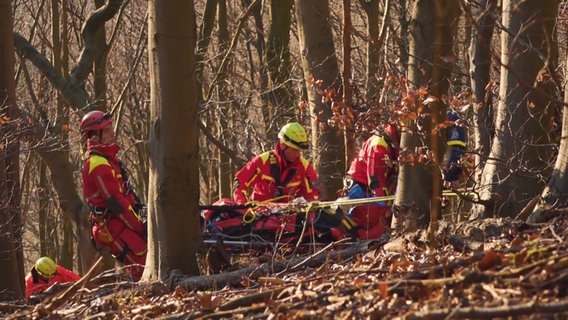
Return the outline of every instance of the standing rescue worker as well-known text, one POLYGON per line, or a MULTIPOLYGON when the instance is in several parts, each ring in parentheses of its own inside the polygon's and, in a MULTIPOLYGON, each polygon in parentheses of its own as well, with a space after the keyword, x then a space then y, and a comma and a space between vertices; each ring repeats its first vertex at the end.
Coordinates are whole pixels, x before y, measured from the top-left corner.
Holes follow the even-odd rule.
POLYGON ((78 281, 81 277, 74 272, 56 264, 50 257, 41 257, 36 262, 26 277, 26 283, 25 288, 26 298, 44 291, 55 283, 65 283, 78 281))
MULTIPOLYGON (((447 145, 445 155, 444 154, 443 175, 444 183, 445 187, 452 188, 459 185, 460 179, 463 175, 464 169, 463 171, 461 160, 467 149, 466 138, 466 132, 465 128, 459 125, 459 114, 453 110, 448 110, 447 115, 447 120, 453 123, 450 126, 446 128, 446 143, 447 145)), ((441 204, 442 208, 446 208, 450 203, 449 198, 444 196, 442 199, 441 204)), ((468 165, 467 160, 464 164, 468 165)))
POLYGON ((302 150, 308 149, 308 139, 306 131, 299 123, 293 122, 282 127, 278 135, 279 141, 276 145, 274 150, 265 152, 255 157, 244 166, 235 176, 233 197, 236 202, 244 204, 250 201, 263 201, 272 200, 276 202, 287 202, 295 198, 302 197, 308 201, 317 200, 319 196, 318 176, 311 163, 302 156, 302 150), (248 194, 251 187, 253 191, 251 195, 248 194))
POLYGON ((124 264, 131 275, 138 281, 141 277, 145 263, 147 250, 146 235, 146 228, 139 215, 142 205, 128 184, 128 175, 121 162, 117 157, 120 148, 117 144, 111 116, 101 111, 91 111, 84 116, 81 122, 81 131, 87 143, 87 151, 82 173, 84 197, 91 207, 90 219, 92 224, 92 235, 97 248, 106 247, 110 249, 113 257, 124 264))
MULTIPOLYGON (((392 123, 382 128, 377 128, 372 136, 364 142, 358 154, 351 163, 347 175, 347 196, 351 199, 357 199, 393 195, 396 190, 398 168, 397 164, 399 143, 399 131, 397 126, 392 123)), ((386 201, 365 205, 359 205, 351 209, 348 215, 359 226, 358 235, 361 240, 379 238, 390 225, 391 214, 389 204, 393 201, 386 201)))
POLYGON ((453 124, 446 128, 446 140, 447 146, 444 161, 444 165, 443 176, 445 181, 450 183, 459 180, 460 176, 463 171, 459 163, 467 148, 466 141, 466 131, 464 127, 458 125, 459 116, 454 110, 449 110, 447 114, 447 120, 453 122, 453 124))

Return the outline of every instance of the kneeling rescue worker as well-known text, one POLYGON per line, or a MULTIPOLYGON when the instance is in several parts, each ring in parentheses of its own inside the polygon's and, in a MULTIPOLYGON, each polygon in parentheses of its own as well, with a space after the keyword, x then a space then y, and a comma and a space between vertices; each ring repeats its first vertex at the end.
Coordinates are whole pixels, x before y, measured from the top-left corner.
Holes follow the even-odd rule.
MULTIPOLYGON (((282 127, 278 135, 279 140, 276 144, 274 150, 268 151, 256 156, 245 165, 241 170, 235 174, 233 199, 238 203, 244 204, 251 201, 256 202, 288 202, 299 203, 319 200, 320 193, 318 176, 313 166, 301 153, 309 147, 307 133, 303 126, 296 122, 291 122, 282 127), (252 189, 252 193, 249 197, 249 189, 252 189)), ((315 216, 308 213, 308 221, 317 228, 328 229, 345 223, 345 218, 342 212, 328 209, 317 210, 315 216)), ((308 233, 301 232, 305 217, 303 213, 293 214, 296 234, 303 234, 305 238, 308 233)))
MULTIPOLYGON (((375 131, 363 144, 358 154, 352 162, 348 171, 347 184, 347 194, 350 199, 356 199, 387 196, 393 195, 396 190, 398 171, 397 162, 400 138, 398 125, 394 124, 388 124, 384 126, 379 126, 375 131)), ((348 215, 359 226, 358 235, 361 240, 378 238, 389 229, 392 216, 390 208, 392 200, 364 205, 359 205, 352 208, 348 215)))
POLYGON ((40 257, 35 263, 26 277, 25 289, 26 297, 40 293, 46 290, 47 288, 56 283, 63 283, 79 281, 80 277, 76 273, 56 264, 50 257, 40 257))
POLYGON ((305 130, 299 123, 293 122, 285 125, 278 134, 279 141, 273 150, 265 152, 253 158, 235 175, 233 196, 236 202, 244 204, 250 201, 262 201, 271 200, 275 202, 287 202, 301 196, 308 201, 317 200, 319 196, 319 186, 317 174, 312 164, 302 156, 302 150, 308 149, 308 138, 305 130), (249 191, 252 187, 252 193, 249 197, 249 191))
POLYGON ((84 116, 81 122, 81 131, 87 143, 87 151, 82 173, 83 183, 83 192, 86 200, 91 206, 90 218, 92 225, 91 231, 94 242, 98 249, 104 247, 109 248, 113 256, 127 267, 128 272, 138 281, 141 277, 145 265, 147 249, 146 236, 146 227, 139 214, 144 206, 130 187, 128 181, 128 175, 117 155, 120 149, 112 125, 112 119, 110 115, 101 111, 91 111, 84 116))

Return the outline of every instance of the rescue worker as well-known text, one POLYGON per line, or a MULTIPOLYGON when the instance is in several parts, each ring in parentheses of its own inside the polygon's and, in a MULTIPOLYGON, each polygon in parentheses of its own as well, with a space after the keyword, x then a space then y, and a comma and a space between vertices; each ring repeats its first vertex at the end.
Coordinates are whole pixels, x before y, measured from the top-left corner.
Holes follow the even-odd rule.
POLYGON ((106 247, 117 260, 123 263, 130 274, 138 281, 141 277, 145 263, 147 250, 146 235, 146 226, 142 221, 139 213, 143 206, 129 185, 128 180, 128 175, 117 155, 120 149, 117 143, 110 115, 101 111, 96 110, 86 114, 81 121, 81 131, 87 143, 86 159, 82 171, 84 197, 91 207, 90 219, 92 224, 92 236, 97 249, 106 247))
POLYGON ((55 283, 65 283, 78 281, 81 277, 74 272, 56 264, 50 257, 40 257, 35 263, 26 277, 26 282, 25 291, 27 297, 40 293, 44 291, 55 283))
POLYGON ((453 122, 453 124, 446 128, 446 140, 447 146, 444 158, 444 162, 443 177, 446 182, 451 183, 459 180, 460 176, 463 171, 459 163, 467 148, 466 141, 466 129, 458 124, 459 116, 454 110, 449 110, 447 114, 447 120, 453 122))
MULTIPOLYGON (((466 132, 465 128, 459 125, 459 114, 452 110, 448 110, 447 115, 447 120, 453 122, 450 126, 446 128, 446 141, 447 145, 444 157, 443 176, 445 186, 450 188, 457 183, 458 183, 463 172, 462 166, 460 162, 467 148, 466 141, 466 132)), ((450 199, 447 197, 442 197, 441 204, 442 208, 446 208, 450 203, 450 199)))
MULTIPOLYGON (((398 170, 397 164, 399 143, 399 128, 392 123, 382 128, 378 128, 363 144, 358 154, 351 163, 347 175, 347 195, 349 199, 357 199, 386 196, 395 194, 398 170)), ((393 201, 387 201, 364 205, 358 205, 352 208, 347 216, 359 226, 358 235, 360 240, 379 238, 390 225, 391 216, 390 205, 393 201)))
POLYGON ((279 141, 273 150, 265 152, 253 158, 240 170, 235 174, 233 198, 238 203, 244 204, 250 201, 261 201, 272 200, 276 202, 287 202, 295 198, 302 197, 307 201, 317 200, 319 196, 318 177, 311 163, 302 156, 302 150, 308 149, 308 137, 304 128, 299 123, 291 122, 282 127, 278 135, 279 141), (252 187, 252 195, 248 193, 252 187))

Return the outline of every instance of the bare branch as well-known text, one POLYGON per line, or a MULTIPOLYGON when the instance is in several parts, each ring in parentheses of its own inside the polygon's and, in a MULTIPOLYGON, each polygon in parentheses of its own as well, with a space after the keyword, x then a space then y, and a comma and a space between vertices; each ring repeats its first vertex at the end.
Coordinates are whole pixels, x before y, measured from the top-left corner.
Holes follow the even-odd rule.
POLYGON ((122 0, 107 0, 105 5, 92 13, 87 19, 82 29, 81 33, 85 42, 84 47, 81 53, 78 63, 72 71, 70 77, 70 83, 74 86, 81 86, 88 76, 92 71, 92 67, 95 55, 96 41, 95 36, 97 31, 103 26, 105 22, 113 18, 120 8, 122 4, 122 0))

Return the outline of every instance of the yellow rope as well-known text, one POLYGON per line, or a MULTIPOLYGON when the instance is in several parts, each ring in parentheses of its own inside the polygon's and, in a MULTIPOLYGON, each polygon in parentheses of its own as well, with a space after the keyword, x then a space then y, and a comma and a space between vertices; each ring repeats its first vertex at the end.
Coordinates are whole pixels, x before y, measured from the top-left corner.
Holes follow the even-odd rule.
MULTIPOLYGON (((313 208, 320 208, 327 207, 335 205, 353 205, 366 204, 378 202, 391 201, 395 199, 396 195, 388 195, 390 196, 372 197, 368 198, 348 199, 342 200, 322 201, 320 202, 314 201, 312 205, 313 208)), ((450 197, 458 196, 458 192, 448 190, 444 190, 442 196, 450 197)), ((475 195, 471 192, 459 192, 459 194, 466 195, 475 195)))
MULTIPOLYGON (((338 205, 344 206, 368 204, 395 200, 395 195, 364 198, 326 201, 311 201, 300 207, 296 204, 292 203, 278 203, 277 201, 285 198, 289 198, 289 196, 283 196, 270 199, 263 201, 255 201, 247 202, 246 205, 250 206, 243 216, 243 222, 248 223, 252 223, 256 217, 254 208, 265 205, 275 206, 281 208, 290 208, 297 212, 309 212, 313 209, 322 208, 338 205)), ((447 197, 451 197, 458 196, 458 192, 448 190, 442 191, 442 196, 447 197)), ((476 194, 471 192, 460 191, 459 194, 471 196, 476 194)))

